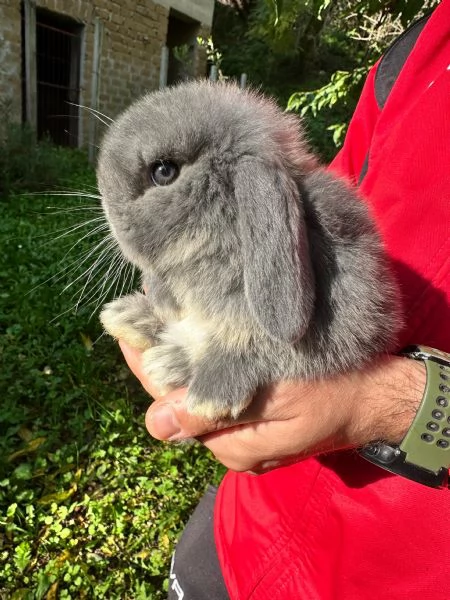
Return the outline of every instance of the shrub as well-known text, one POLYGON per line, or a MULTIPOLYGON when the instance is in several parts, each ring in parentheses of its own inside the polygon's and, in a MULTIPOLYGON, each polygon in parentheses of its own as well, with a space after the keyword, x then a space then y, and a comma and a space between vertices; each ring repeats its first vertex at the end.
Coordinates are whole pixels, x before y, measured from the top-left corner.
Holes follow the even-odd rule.
POLYGON ((4 126, 3 133, 0 143, 0 197, 4 198, 13 193, 40 191, 52 189, 72 181, 75 173, 79 174, 89 168, 86 154, 82 151, 56 146, 47 138, 37 141, 35 133, 32 128, 25 124, 6 122, 4 126))

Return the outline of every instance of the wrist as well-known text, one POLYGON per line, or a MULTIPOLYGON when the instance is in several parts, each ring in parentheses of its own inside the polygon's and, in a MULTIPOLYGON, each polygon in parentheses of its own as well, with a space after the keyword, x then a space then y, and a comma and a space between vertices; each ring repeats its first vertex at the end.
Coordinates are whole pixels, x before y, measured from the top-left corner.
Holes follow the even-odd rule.
POLYGON ((390 472, 427 486, 440 489, 448 487, 448 469, 450 465, 450 432, 450 412, 449 408, 450 398, 450 355, 427 346, 411 345, 402 351, 402 355, 413 361, 418 361, 424 366, 426 374, 426 383, 420 404, 417 408, 413 421, 399 444, 393 441, 378 439, 360 449, 360 454, 370 462, 390 472))
POLYGON ((383 356, 367 368, 356 374, 359 380, 355 387, 356 393, 354 400, 354 416, 350 425, 349 437, 352 446, 362 446, 375 440, 382 440, 390 443, 397 444, 401 442, 412 423, 420 406, 426 383, 426 370, 424 364, 399 356, 383 356))

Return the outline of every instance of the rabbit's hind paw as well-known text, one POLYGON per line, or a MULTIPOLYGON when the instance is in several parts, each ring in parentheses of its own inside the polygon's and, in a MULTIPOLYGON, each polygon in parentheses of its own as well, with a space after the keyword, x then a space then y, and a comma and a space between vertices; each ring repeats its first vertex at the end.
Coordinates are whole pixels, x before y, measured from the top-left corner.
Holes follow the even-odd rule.
POLYGON ((182 347, 171 344, 163 344, 152 347, 144 352, 142 366, 144 371, 149 377, 162 396, 175 388, 187 386, 191 376, 191 365, 186 352, 182 347))

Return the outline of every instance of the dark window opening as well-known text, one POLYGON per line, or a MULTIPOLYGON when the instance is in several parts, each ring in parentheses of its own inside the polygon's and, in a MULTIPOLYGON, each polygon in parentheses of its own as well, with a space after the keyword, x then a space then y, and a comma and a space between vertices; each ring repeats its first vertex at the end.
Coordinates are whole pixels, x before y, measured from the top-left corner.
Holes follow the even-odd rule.
POLYGON ((166 44, 169 49, 169 55, 168 74, 167 81, 168 85, 174 84, 180 81, 192 78, 195 74, 195 67, 194 63, 196 39, 201 24, 171 9, 169 14, 168 29, 167 33, 166 44))
POLYGON ((36 47, 37 111, 37 133, 39 140, 47 135, 55 144, 67 146, 78 146, 79 108, 73 104, 79 104, 80 82, 80 66, 82 25, 78 22, 63 15, 57 14, 47 10, 36 8, 36 47))

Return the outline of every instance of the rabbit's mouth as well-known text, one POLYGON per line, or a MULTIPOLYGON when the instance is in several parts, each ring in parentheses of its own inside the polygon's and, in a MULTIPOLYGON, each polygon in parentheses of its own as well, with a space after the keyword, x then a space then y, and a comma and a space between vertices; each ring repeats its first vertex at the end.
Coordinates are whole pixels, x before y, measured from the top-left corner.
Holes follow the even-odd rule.
POLYGON ((123 255, 126 260, 135 266, 142 272, 146 272, 151 270, 151 265, 149 261, 141 254, 135 250, 132 246, 121 239, 116 238, 119 246, 123 255))
POLYGON ((106 202, 103 195, 102 205, 106 218, 109 227, 113 237, 119 247, 124 258, 142 271, 148 270, 149 267, 148 262, 142 254, 136 250, 135 237, 135 229, 128 223, 119 212, 119 214, 106 202))
POLYGON ((131 243, 134 238, 132 229, 128 227, 118 230, 110 220, 108 220, 109 226, 112 234, 125 260, 133 265, 143 272, 144 272, 150 269, 149 261, 139 252, 135 249, 135 244, 131 243), (129 242, 127 238, 129 238, 129 242))

